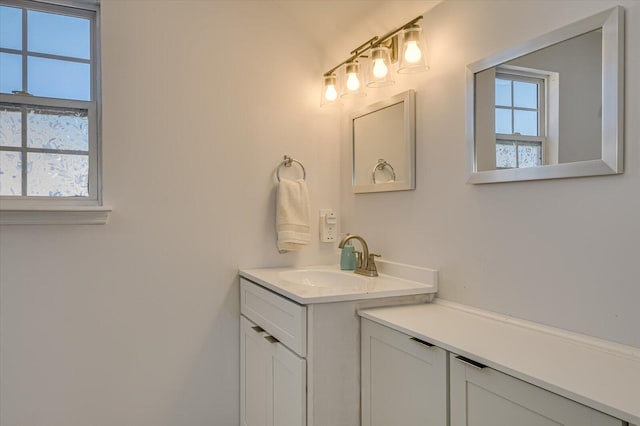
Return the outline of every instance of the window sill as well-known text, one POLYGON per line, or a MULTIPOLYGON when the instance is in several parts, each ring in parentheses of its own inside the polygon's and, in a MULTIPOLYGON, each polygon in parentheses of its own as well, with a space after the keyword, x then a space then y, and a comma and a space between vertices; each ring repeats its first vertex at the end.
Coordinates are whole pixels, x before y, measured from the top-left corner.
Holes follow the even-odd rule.
POLYGON ((0 210, 0 225, 105 225, 113 208, 100 206, 73 207, 69 206, 63 207, 35 208, 13 208, 0 210))

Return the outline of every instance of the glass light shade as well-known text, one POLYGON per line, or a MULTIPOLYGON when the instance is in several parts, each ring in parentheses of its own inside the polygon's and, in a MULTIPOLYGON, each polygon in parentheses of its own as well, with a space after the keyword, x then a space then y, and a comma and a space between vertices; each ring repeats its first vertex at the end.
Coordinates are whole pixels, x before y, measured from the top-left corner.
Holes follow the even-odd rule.
POLYGON ((321 106, 338 104, 338 93, 337 80, 336 75, 332 73, 331 75, 327 75, 323 76, 323 82, 321 96, 321 106))
POLYGON ((391 70, 391 64, 389 50, 387 47, 381 46, 371 48, 371 58, 368 69, 368 80, 367 87, 381 87, 393 84, 394 82, 391 70))
POLYGON ((421 31, 421 27, 417 25, 413 25, 403 30, 403 35, 400 53, 398 73, 412 73, 425 71, 429 68, 426 62, 426 51, 425 44, 422 39, 421 31))
POLYGON ((364 88, 365 86, 360 65, 357 61, 345 63, 344 70, 344 77, 342 80, 341 96, 363 96, 366 94, 364 88))

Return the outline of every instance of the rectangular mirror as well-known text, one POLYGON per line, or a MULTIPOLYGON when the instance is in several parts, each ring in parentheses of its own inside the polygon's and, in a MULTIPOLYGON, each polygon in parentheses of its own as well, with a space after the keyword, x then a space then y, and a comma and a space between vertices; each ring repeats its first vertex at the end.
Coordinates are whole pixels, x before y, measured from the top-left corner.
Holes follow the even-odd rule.
POLYGON ((467 68, 467 142, 469 182, 474 184, 623 173, 623 56, 624 50, 623 8, 617 7, 572 24, 471 64, 467 68))
POLYGON ((354 193, 359 193, 410 190, 415 188, 415 91, 409 90, 384 101, 378 102, 351 114, 350 119, 350 125, 352 148, 352 187, 354 193))

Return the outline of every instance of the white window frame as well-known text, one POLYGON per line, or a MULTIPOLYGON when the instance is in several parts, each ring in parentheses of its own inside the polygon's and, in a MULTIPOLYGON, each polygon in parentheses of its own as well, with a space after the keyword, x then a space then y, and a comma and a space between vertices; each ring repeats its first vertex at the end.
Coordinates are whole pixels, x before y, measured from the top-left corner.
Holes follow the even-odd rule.
MULTIPOLYGON (((538 136, 526 136, 519 133, 507 134, 496 133, 496 149, 498 144, 514 144, 516 149, 516 164, 515 168, 520 168, 519 163, 518 147, 521 145, 535 145, 540 146, 539 166, 544 165, 546 156, 547 147, 546 141, 548 117, 546 111, 547 99, 548 75, 535 73, 522 70, 517 70, 513 68, 499 67, 496 72, 495 79, 499 79, 532 83, 538 84, 538 108, 525 108, 513 106, 513 88, 511 91, 512 101, 510 106, 503 106, 495 105, 495 109, 503 109, 511 111, 512 123, 512 129, 514 128, 513 124, 514 111, 518 110, 529 111, 536 111, 538 116, 537 130, 538 136)), ((496 166, 497 171, 506 168, 496 166)))
MULTIPOLYGON (((28 52, 26 48, 26 23, 23 17, 22 34, 23 44, 21 50, 1 48, 3 52, 23 55, 23 86, 21 90, 25 90, 27 82, 26 67, 27 55, 53 59, 59 59, 90 64, 90 101, 73 100, 33 96, 22 93, 8 94, 0 92, 0 103, 22 108, 23 128, 22 146, 18 148, 2 147, 3 151, 17 151, 22 153, 24 160, 26 152, 43 152, 74 153, 70 151, 27 148, 25 140, 26 112, 27 108, 85 110, 88 116, 89 148, 89 175, 88 196, 84 197, 12 196, 0 196, 0 224, 46 224, 50 223, 97 224, 106 223, 111 208, 103 207, 101 174, 101 93, 99 4, 69 0, 36 1, 32 0, 0 0, 0 5, 44 12, 84 18, 90 20, 91 53, 88 61, 54 55, 28 52)), ((22 182, 23 193, 26 183, 26 177, 23 171, 22 182)))

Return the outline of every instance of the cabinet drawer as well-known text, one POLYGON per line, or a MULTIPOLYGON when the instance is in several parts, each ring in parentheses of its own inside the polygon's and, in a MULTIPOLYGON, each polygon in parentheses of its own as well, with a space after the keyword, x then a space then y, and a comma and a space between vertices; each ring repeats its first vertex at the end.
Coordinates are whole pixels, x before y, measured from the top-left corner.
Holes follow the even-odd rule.
POLYGON ((241 313, 254 322, 296 353, 303 357, 306 357, 306 334, 307 322, 306 307, 298 304, 274 293, 241 277, 240 281, 241 303, 241 313))

